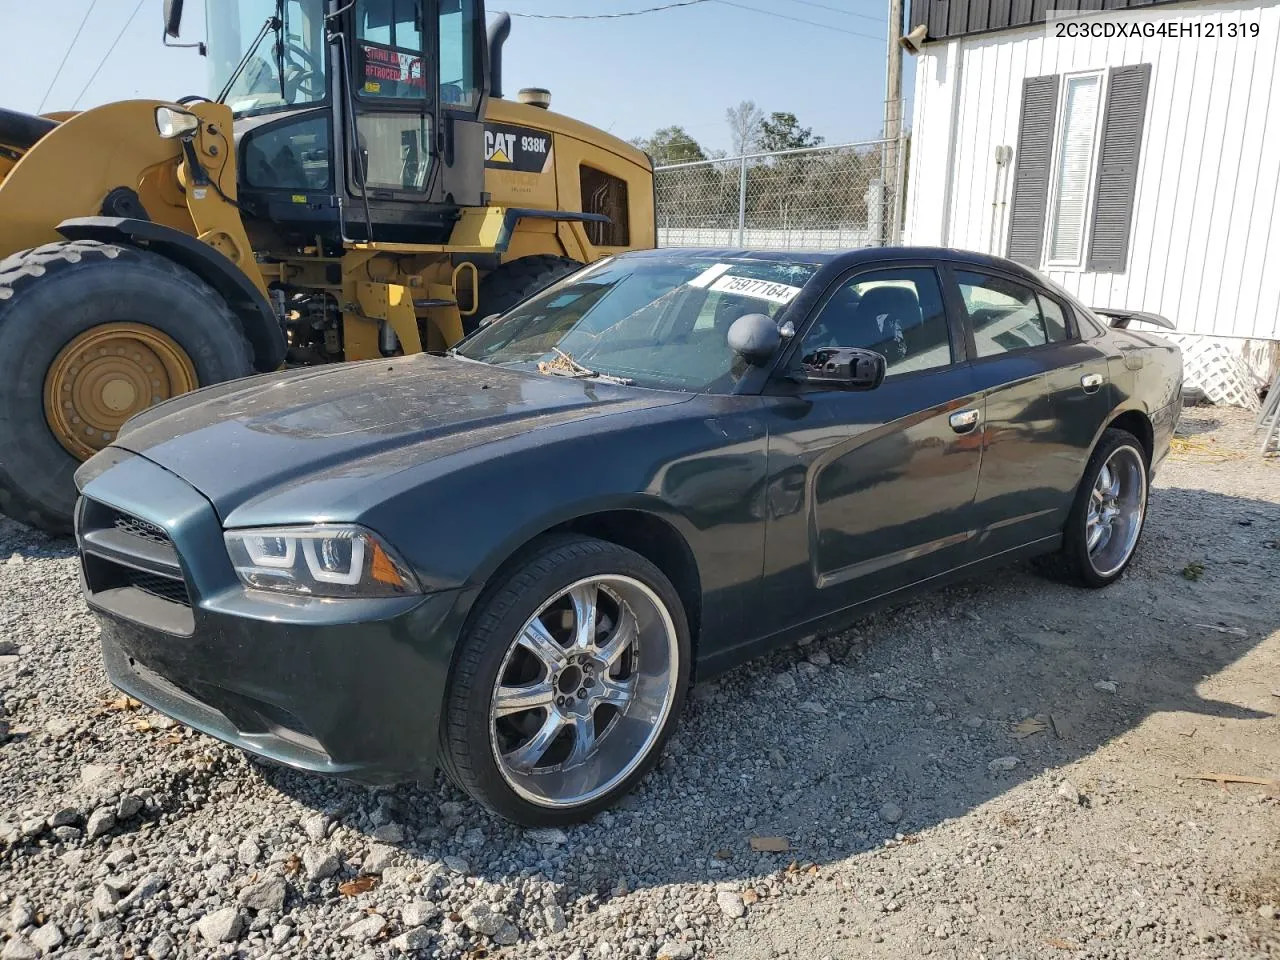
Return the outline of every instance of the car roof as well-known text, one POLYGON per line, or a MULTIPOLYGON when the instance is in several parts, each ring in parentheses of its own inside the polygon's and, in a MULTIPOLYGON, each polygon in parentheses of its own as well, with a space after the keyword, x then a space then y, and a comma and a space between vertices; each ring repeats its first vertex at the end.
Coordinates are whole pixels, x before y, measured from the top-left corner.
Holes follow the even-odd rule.
POLYGON ((820 250, 782 250, 747 248, 683 247, 666 247, 628 252, 620 256, 633 258, 678 255, 709 259, 752 260, 810 264, 821 267, 832 266, 839 271, 865 264, 910 260, 945 260, 956 264, 997 269, 1043 285, 1044 278, 1022 265, 1003 258, 981 253, 951 248, 914 246, 889 246, 856 248, 842 251, 820 250))

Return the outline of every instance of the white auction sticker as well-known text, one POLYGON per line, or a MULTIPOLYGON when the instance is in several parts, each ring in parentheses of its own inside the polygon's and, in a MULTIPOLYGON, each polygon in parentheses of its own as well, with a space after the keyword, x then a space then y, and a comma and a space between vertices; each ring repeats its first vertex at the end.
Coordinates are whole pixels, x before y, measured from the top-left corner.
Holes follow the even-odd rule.
POLYGON ((696 277, 688 282, 688 286, 701 289, 708 287, 712 282, 727 272, 731 268, 731 264, 717 263, 704 271, 696 277))
POLYGON ((789 303, 801 292, 801 288, 771 281, 728 275, 724 275, 710 285, 710 290, 765 300, 781 304, 789 303))

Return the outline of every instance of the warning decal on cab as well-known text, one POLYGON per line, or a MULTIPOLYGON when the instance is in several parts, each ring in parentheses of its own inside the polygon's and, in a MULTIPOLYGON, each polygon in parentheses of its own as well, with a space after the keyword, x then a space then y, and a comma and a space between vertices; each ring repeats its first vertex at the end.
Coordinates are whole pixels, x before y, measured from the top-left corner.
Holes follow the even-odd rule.
POLYGON ((485 166, 494 169, 503 169, 529 173, 542 173, 550 170, 552 154, 552 135, 544 131, 507 124, 485 123, 485 166))

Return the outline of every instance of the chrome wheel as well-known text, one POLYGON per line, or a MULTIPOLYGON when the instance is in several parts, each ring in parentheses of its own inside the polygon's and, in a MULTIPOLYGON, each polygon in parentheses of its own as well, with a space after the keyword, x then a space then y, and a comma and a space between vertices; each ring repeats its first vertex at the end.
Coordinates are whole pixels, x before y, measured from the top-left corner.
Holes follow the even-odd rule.
POLYGON ((1091 492, 1086 515, 1086 541, 1089 563, 1098 576, 1107 578, 1121 569, 1131 556, 1142 528, 1147 494, 1147 473, 1143 457, 1134 447, 1125 445, 1114 450, 1101 467, 1091 492))
POLYGON ((658 741, 676 696, 679 649, 677 633, 671 614, 656 592, 640 581, 626 576, 600 575, 573 583, 542 605, 512 642, 499 669, 490 704, 490 738, 499 771, 509 786, 524 799, 547 808, 583 805, 613 789, 643 762, 658 741))

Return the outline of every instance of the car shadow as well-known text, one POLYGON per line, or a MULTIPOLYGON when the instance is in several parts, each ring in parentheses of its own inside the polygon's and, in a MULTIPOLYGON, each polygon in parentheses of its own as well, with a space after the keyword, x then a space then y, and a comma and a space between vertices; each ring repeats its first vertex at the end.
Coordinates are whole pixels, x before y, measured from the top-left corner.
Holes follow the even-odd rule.
POLYGON ((377 828, 393 822, 404 827, 401 862, 425 875, 446 857, 461 857, 476 876, 509 883, 523 868, 561 883, 565 902, 586 896, 598 902, 639 887, 686 882, 740 881, 777 871, 794 861, 821 865, 912 837, 943 821, 964 815, 1041 772, 1066 766, 1161 714, 1189 728, 1221 719, 1267 720, 1278 703, 1263 692, 1256 703, 1223 702, 1200 693, 1202 685, 1280 628, 1280 552, 1263 545, 1280 534, 1280 505, 1177 487, 1154 491, 1146 534, 1134 565, 1116 585, 1095 593, 1044 579, 1027 566, 1001 570, 872 617, 841 635, 774 652, 695 687, 661 765, 615 808, 558 834, 524 830, 488 814, 440 777, 428 784, 373 791, 258 763, 271 785, 371 837, 377 828), (752 850, 751 838, 786 838, 785 853, 752 850), (1193 559, 1204 566, 1198 580, 1182 574, 1193 559), (1186 530, 1188 516, 1197 518, 1196 536, 1186 530))

